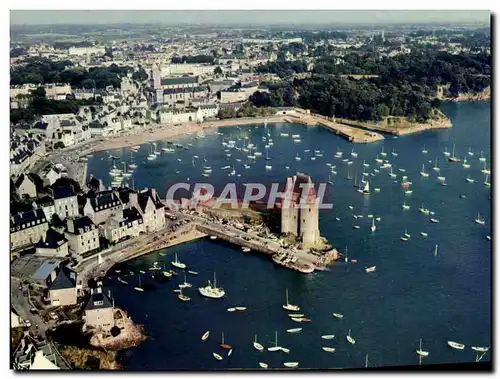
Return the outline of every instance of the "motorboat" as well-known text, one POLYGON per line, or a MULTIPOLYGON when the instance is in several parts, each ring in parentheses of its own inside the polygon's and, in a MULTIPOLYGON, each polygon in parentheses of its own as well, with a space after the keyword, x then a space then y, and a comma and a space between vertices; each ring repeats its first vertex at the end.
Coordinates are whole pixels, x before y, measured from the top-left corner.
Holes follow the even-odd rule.
POLYGON ((478 352, 487 352, 489 349, 489 347, 478 347, 472 346, 471 349, 478 352))
POLYGON ((211 331, 206 331, 201 338, 203 342, 204 341, 207 340, 209 336, 210 332, 211 331))
POLYGON ((364 270, 368 273, 377 271, 376 270, 376 266, 372 266, 367 268, 364 270))
POLYGON ((227 311, 230 312, 235 312, 236 310, 236 308, 234 307, 230 307, 232 308, 228 308, 227 311))
POLYGON ((339 313, 333 313, 333 315, 335 318, 342 319, 344 318, 344 315, 339 313))
POLYGON ((223 359, 222 356, 221 356, 218 354, 214 352, 213 355, 217 360, 221 360, 223 359))
POLYGON ((267 350, 271 352, 280 351, 281 349, 280 345, 279 347, 278 345, 278 341, 277 336, 278 334, 276 330, 275 335, 275 346, 273 347, 269 347, 267 350))
POLYGON ((322 349, 326 352, 333 353, 335 352, 335 348, 331 347, 322 347, 322 349))
POLYGON ((303 314, 289 314, 288 316, 292 318, 300 318, 306 316, 303 314))
POLYGON ((336 336, 332 335, 322 335, 321 338, 323 339, 330 340, 328 339, 332 339, 336 336))
POLYGON ((451 341, 447 341, 448 346, 449 346, 455 349, 459 350, 463 350, 465 347, 466 346, 457 342, 451 341))
POLYGON ((244 311, 248 308, 246 307, 236 307, 234 308, 238 311, 244 311))
POLYGON ((290 368, 297 368, 299 366, 299 362, 284 362, 284 366, 290 368))
POLYGON ((287 329, 287 332, 290 333, 297 333, 303 330, 301 329, 303 328, 295 328, 291 329, 287 329))
POLYGON ((268 364, 267 364, 263 362, 259 362, 259 366, 262 368, 268 368, 268 364))

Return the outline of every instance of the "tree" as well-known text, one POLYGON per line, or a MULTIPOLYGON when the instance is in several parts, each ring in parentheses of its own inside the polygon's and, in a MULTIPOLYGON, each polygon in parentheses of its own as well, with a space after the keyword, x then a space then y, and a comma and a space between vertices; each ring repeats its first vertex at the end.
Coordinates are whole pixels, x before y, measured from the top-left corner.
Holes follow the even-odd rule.
POLYGON ((54 144, 54 149, 64 148, 65 146, 63 142, 61 141, 59 141, 54 144))
POLYGON ((220 66, 217 66, 214 70, 214 74, 215 76, 219 76, 223 74, 223 72, 220 66))

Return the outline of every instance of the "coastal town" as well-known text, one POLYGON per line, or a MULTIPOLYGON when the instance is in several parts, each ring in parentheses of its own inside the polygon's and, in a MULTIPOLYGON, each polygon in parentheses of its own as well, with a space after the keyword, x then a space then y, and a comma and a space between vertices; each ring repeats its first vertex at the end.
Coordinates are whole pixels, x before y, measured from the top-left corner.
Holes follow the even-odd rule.
MULTIPOLYGON (((147 25, 138 38, 119 35, 98 25, 77 32, 77 37, 61 27, 61 35, 68 34, 67 40, 48 35, 35 40, 28 26, 11 25, 10 74, 10 218, 11 366, 16 370, 121 369, 116 353, 137 346, 150 338, 147 328, 133 320, 125 306, 115 302, 114 292, 103 283, 111 274, 120 275, 120 265, 142 256, 200 239, 228 243, 246 253, 267 258, 267 264, 302 275, 328 271, 340 260, 348 262, 347 251, 322 236, 316 178, 308 172, 291 172, 280 178, 282 192, 271 208, 263 212, 257 203, 231 210, 215 206, 217 198, 199 202, 196 192, 175 200, 174 207, 154 185, 137 189, 133 174, 139 163, 133 156, 145 144, 150 151, 146 159, 154 162, 161 153, 156 144, 163 140, 162 154, 189 148, 178 143, 181 137, 203 138, 226 128, 264 126, 285 123, 324 129, 353 144, 371 144, 426 130, 452 128, 452 121, 437 108, 441 101, 490 99, 489 71, 479 63, 464 74, 470 80, 454 79, 450 69, 442 83, 424 84, 409 101, 403 90, 387 97, 346 107, 333 97, 333 87, 346 93, 370 92, 386 73, 377 69, 369 56, 374 53, 380 62, 409 58, 425 49, 436 52, 436 60, 450 61, 464 54, 476 56, 479 62, 490 58, 490 46, 482 40, 482 30, 464 26, 425 29, 415 27, 343 28, 328 30, 191 28, 165 26, 156 31, 147 25), (131 150, 129 163, 111 155, 111 179, 97 176, 88 163, 94 155, 124 148, 131 150), (354 69, 354 55, 367 60, 354 69), (335 69, 334 83, 323 77, 335 69), (296 206, 304 201, 306 208, 296 206)), ((140 281, 135 290, 147 291, 140 277, 165 280, 191 272, 176 254, 170 270, 156 263, 146 272, 131 272, 117 280, 127 284, 132 276, 140 281)), ((199 290, 201 297, 221 298, 225 295, 215 280, 199 290)), ((241 150, 256 153, 243 137, 241 150)), ((267 149, 273 144, 269 133, 263 140, 267 149)), ((208 177, 213 169, 205 163, 203 176, 208 177)), ((324 153, 313 146, 314 160, 324 153)), ((295 322, 311 322, 306 317, 293 317, 295 322)), ((234 143, 222 141, 225 148, 235 149, 234 143)), ((180 287, 179 299, 188 302, 180 287)), ((367 273, 375 271, 375 265, 365 269, 367 273)), ((298 136, 292 136, 296 144, 302 142, 298 136)), ((370 190, 359 186, 360 194, 370 190)))

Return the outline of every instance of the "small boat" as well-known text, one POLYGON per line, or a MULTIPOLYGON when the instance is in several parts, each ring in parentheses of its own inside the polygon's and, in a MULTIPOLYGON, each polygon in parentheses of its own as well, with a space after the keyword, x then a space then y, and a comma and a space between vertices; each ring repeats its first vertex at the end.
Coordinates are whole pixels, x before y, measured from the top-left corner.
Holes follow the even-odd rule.
POLYGON ((335 348, 331 347, 322 347, 322 349, 326 352, 333 353, 335 352, 335 348))
POLYGON ((298 323, 302 322, 302 318, 300 317, 301 318, 293 317, 290 319, 296 322, 300 322, 298 323))
POLYGON ((458 350, 463 350, 465 347, 465 345, 452 341, 447 341, 447 344, 451 347, 458 350))
POLYGON ((376 270, 376 266, 372 266, 367 268, 364 270, 368 273, 377 271, 376 270))
POLYGON ((485 225, 485 220, 481 218, 479 212, 478 215, 476 219, 474 220, 477 224, 484 225, 485 225))
POLYGON ((217 360, 221 360, 223 359, 222 356, 221 356, 218 354, 214 352, 213 355, 217 360))
POLYGON ((207 340, 209 336, 210 332, 211 331, 206 331, 201 338, 203 342, 204 341, 207 340))
POLYGON ((430 176, 429 175, 429 173, 425 172, 425 166, 426 165, 422 164, 422 171, 420 172, 421 176, 426 177, 430 176))
POLYGON ((231 348, 228 353, 227 356, 229 357, 232 353, 233 349, 231 348))
POLYGON ((213 235, 211 236, 210 237, 211 240, 216 240, 217 238, 218 237, 213 235))
POLYGON ((284 365, 285 367, 294 368, 298 367, 299 366, 299 362, 285 362, 284 365))
POLYGON ((171 262, 171 264, 175 267, 183 269, 187 268, 185 264, 178 261, 177 252, 175 255, 175 261, 171 262))
POLYGON ((371 230, 373 232, 375 232, 376 229, 375 220, 376 219, 372 219, 372 223, 371 230))
POLYGON ((288 316, 292 318, 300 318, 306 316, 303 314, 289 314, 288 316))
POLYGON ((242 251, 246 253, 251 251, 251 249, 247 247, 242 247, 242 251))
POLYGON ((124 284, 128 284, 128 282, 124 280, 119 277, 118 276, 117 280, 122 283, 124 284))
POLYGON ((144 270, 140 270, 138 271, 142 274, 145 274, 145 271, 144 270))
POLYGON ((448 157, 449 155, 450 157, 450 152, 447 151, 447 147, 445 147, 445 152, 444 150, 443 154, 448 157))
POLYGON ((224 334, 222 331, 222 340, 220 344, 220 347, 224 349, 228 350, 232 349, 232 346, 225 343, 224 340, 224 334))
POLYGON ((339 313, 333 313, 333 315, 335 318, 342 319, 344 318, 344 315, 339 313))
POLYGON ((246 307, 236 307, 234 308, 238 311, 244 311, 248 308, 246 307))
POLYGON ((268 368, 268 364, 267 364, 263 362, 259 362, 259 366, 262 368, 268 368))
POLYGON ((491 241, 491 236, 487 235, 489 236, 486 236, 486 239, 490 241, 491 241))
POLYGON ((474 156, 474 152, 473 154, 471 147, 469 147, 468 155, 470 156, 474 156))
POLYGON ((474 183, 475 181, 475 180, 470 178, 470 175, 468 175, 466 179, 467 182, 470 183, 474 183))
POLYGON ((358 229, 361 227, 358 225, 354 225, 353 227, 354 229, 358 229))
POLYGON ((409 240, 408 238, 403 236, 404 237, 400 237, 400 240, 406 242, 409 240))
POLYGON ((355 339, 350 335, 351 333, 351 329, 349 329, 348 335, 346 337, 347 341, 352 344, 355 344, 355 339))
POLYGON ((138 281, 139 283, 137 287, 134 287, 135 290, 142 292, 144 292, 144 290, 141 286, 141 278, 139 274, 138 281))
POLYGON ((448 157, 448 160, 451 162, 460 162, 460 159, 455 157, 455 144, 453 144, 453 148, 451 156, 448 157))
POLYGON ((427 150, 425 146, 425 144, 422 150, 422 153, 425 154, 427 154, 428 151, 427 150))
POLYGON ((330 340, 328 339, 333 339, 334 337, 334 335, 322 335, 321 338, 323 339, 330 340))
POLYGON ((198 272, 194 271, 189 271, 187 272, 193 275, 198 275, 198 272))
POLYGON ((178 298, 182 301, 189 301, 190 299, 191 298, 185 295, 183 295, 182 291, 182 287, 180 287, 180 291, 178 295, 178 298))
POLYGON ((483 155, 483 151, 481 150, 479 161, 481 162, 485 162, 486 160, 486 159, 483 155))
POLYGON ((257 335, 255 335, 255 338, 253 344, 254 348, 259 351, 263 351, 264 349, 264 348, 261 344, 257 342, 257 335))
POLYGON ((275 335, 275 346, 273 347, 269 347, 267 350, 271 352, 278 351, 280 351, 282 347, 278 346, 278 341, 277 337, 278 333, 276 330, 275 335))
POLYGON ((303 328, 295 328, 291 329, 287 329, 287 332, 290 333, 297 333, 303 330, 301 329, 303 328))
POLYGON ((230 312, 235 312, 236 310, 236 308, 234 307, 230 307, 232 308, 228 308, 227 311, 230 312))
POLYGON ((478 352, 487 352, 489 349, 489 347, 478 347, 472 346, 471 349, 478 352))
POLYGON ((404 204, 402 205, 402 209, 407 210, 409 210, 410 209, 410 205, 407 205, 405 201, 404 200, 404 204))
POLYGON ((429 235, 427 233, 423 232, 420 233, 423 237, 427 237, 429 235))
POLYGON ((286 289, 286 304, 282 306, 283 308, 283 309, 291 311, 300 311, 300 307, 299 306, 290 304, 288 300, 288 289, 286 289))
POLYGON ((428 353, 430 352, 422 350, 422 339, 420 339, 420 346, 418 350, 416 352, 419 356, 426 357, 430 354, 428 353))
POLYGON ((430 218, 430 222, 435 223, 439 223, 439 220, 435 218, 430 218))

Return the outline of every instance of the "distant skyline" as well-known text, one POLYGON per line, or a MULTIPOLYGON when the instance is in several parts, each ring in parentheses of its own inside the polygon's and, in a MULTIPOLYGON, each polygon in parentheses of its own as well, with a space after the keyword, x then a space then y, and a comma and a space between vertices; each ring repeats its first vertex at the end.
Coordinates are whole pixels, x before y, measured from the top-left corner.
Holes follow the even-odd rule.
POLYGON ((45 10, 10 10, 10 21, 11 25, 25 24, 29 25, 72 24, 161 23, 168 25, 183 24, 231 24, 254 25, 289 24, 390 24, 413 23, 474 23, 489 24, 491 15, 490 10, 372 10, 240 10, 189 10, 183 11, 177 10, 45 10))

